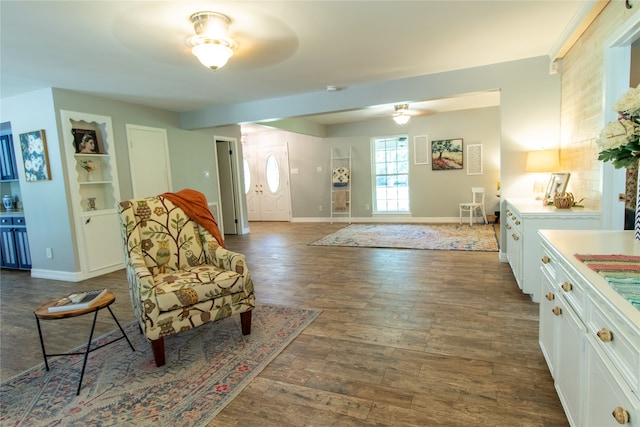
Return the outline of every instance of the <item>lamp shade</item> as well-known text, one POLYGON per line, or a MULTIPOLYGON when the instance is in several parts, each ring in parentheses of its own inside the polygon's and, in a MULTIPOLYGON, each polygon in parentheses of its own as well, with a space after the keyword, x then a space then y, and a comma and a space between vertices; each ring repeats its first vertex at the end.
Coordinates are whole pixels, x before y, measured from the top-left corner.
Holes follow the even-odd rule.
POLYGON ((549 149, 545 150, 529 151, 527 155, 525 170, 527 172, 551 172, 559 170, 560 166, 559 161, 559 151, 556 149, 549 149))
POLYGON ((398 113, 393 116, 393 119, 397 124, 402 125, 403 125, 409 122, 410 116, 404 113, 398 113))
POLYGON ((397 124, 402 125, 407 124, 411 117, 408 113, 408 108, 409 108, 408 104, 401 104, 399 105, 395 105, 395 109, 396 113, 393 115, 393 119, 397 124))
POLYGON ((192 52, 204 66, 215 70, 224 66, 233 54, 234 50, 237 46, 236 42, 228 36, 229 26, 231 19, 225 15, 215 12, 210 12, 207 11, 195 13, 189 17, 194 27, 196 35, 189 38, 188 43, 192 48, 192 52))
POLYGON ((226 46, 215 43, 205 43, 203 44, 197 45, 192 48, 192 52, 204 66, 215 70, 224 66, 233 54, 233 50, 226 46))

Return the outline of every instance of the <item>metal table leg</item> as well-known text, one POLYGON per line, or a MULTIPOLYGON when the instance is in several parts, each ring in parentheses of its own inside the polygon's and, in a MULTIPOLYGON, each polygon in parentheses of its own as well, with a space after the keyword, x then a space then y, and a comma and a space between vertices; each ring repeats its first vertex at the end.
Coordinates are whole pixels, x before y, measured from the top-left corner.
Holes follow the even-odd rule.
POLYGON ((49 371, 49 367, 43 339, 40 323, 38 316, 36 315, 37 326, 39 335, 40 342, 44 360, 46 370, 49 371))
MULTIPOLYGON (((77 391, 76 395, 79 395, 86 366, 87 362, 93 335, 94 333, 96 322, 99 310, 95 310, 94 317, 89 337, 84 357, 82 369, 77 391)), ((110 307, 109 309, 110 313, 111 311, 110 307)))

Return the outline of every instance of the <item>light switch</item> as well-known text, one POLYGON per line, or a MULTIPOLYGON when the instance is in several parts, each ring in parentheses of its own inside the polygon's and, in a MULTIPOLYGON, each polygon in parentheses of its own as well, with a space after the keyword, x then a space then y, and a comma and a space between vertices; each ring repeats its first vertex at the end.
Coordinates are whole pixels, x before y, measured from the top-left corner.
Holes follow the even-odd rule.
POLYGON ((318 166, 316 170, 318 171, 316 172, 322 172, 323 168, 320 166, 318 166))

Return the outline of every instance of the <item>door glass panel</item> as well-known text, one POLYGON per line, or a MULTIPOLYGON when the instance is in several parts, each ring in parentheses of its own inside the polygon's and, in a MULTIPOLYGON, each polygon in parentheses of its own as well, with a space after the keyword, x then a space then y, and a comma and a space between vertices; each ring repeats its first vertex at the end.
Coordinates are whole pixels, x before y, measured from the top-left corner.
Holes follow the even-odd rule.
POLYGON ((266 164, 266 177, 268 186, 271 193, 275 193, 278 191, 280 182, 278 162, 273 155, 269 155, 266 164))
POLYGON ((246 159, 246 158, 243 159, 244 179, 245 194, 249 194, 248 193, 250 189, 251 181, 251 175, 249 165, 246 159))

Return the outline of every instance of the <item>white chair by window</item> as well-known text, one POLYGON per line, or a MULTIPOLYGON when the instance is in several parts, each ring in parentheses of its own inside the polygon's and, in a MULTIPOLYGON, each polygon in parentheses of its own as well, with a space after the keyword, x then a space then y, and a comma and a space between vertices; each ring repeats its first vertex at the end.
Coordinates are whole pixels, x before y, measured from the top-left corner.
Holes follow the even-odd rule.
POLYGON ((485 211, 485 188, 481 187, 472 187, 472 202, 464 202, 459 204, 459 220, 462 224, 462 216, 463 212, 469 212, 469 222, 472 226, 474 216, 477 210, 482 214, 483 219, 485 224, 488 223, 485 211))

